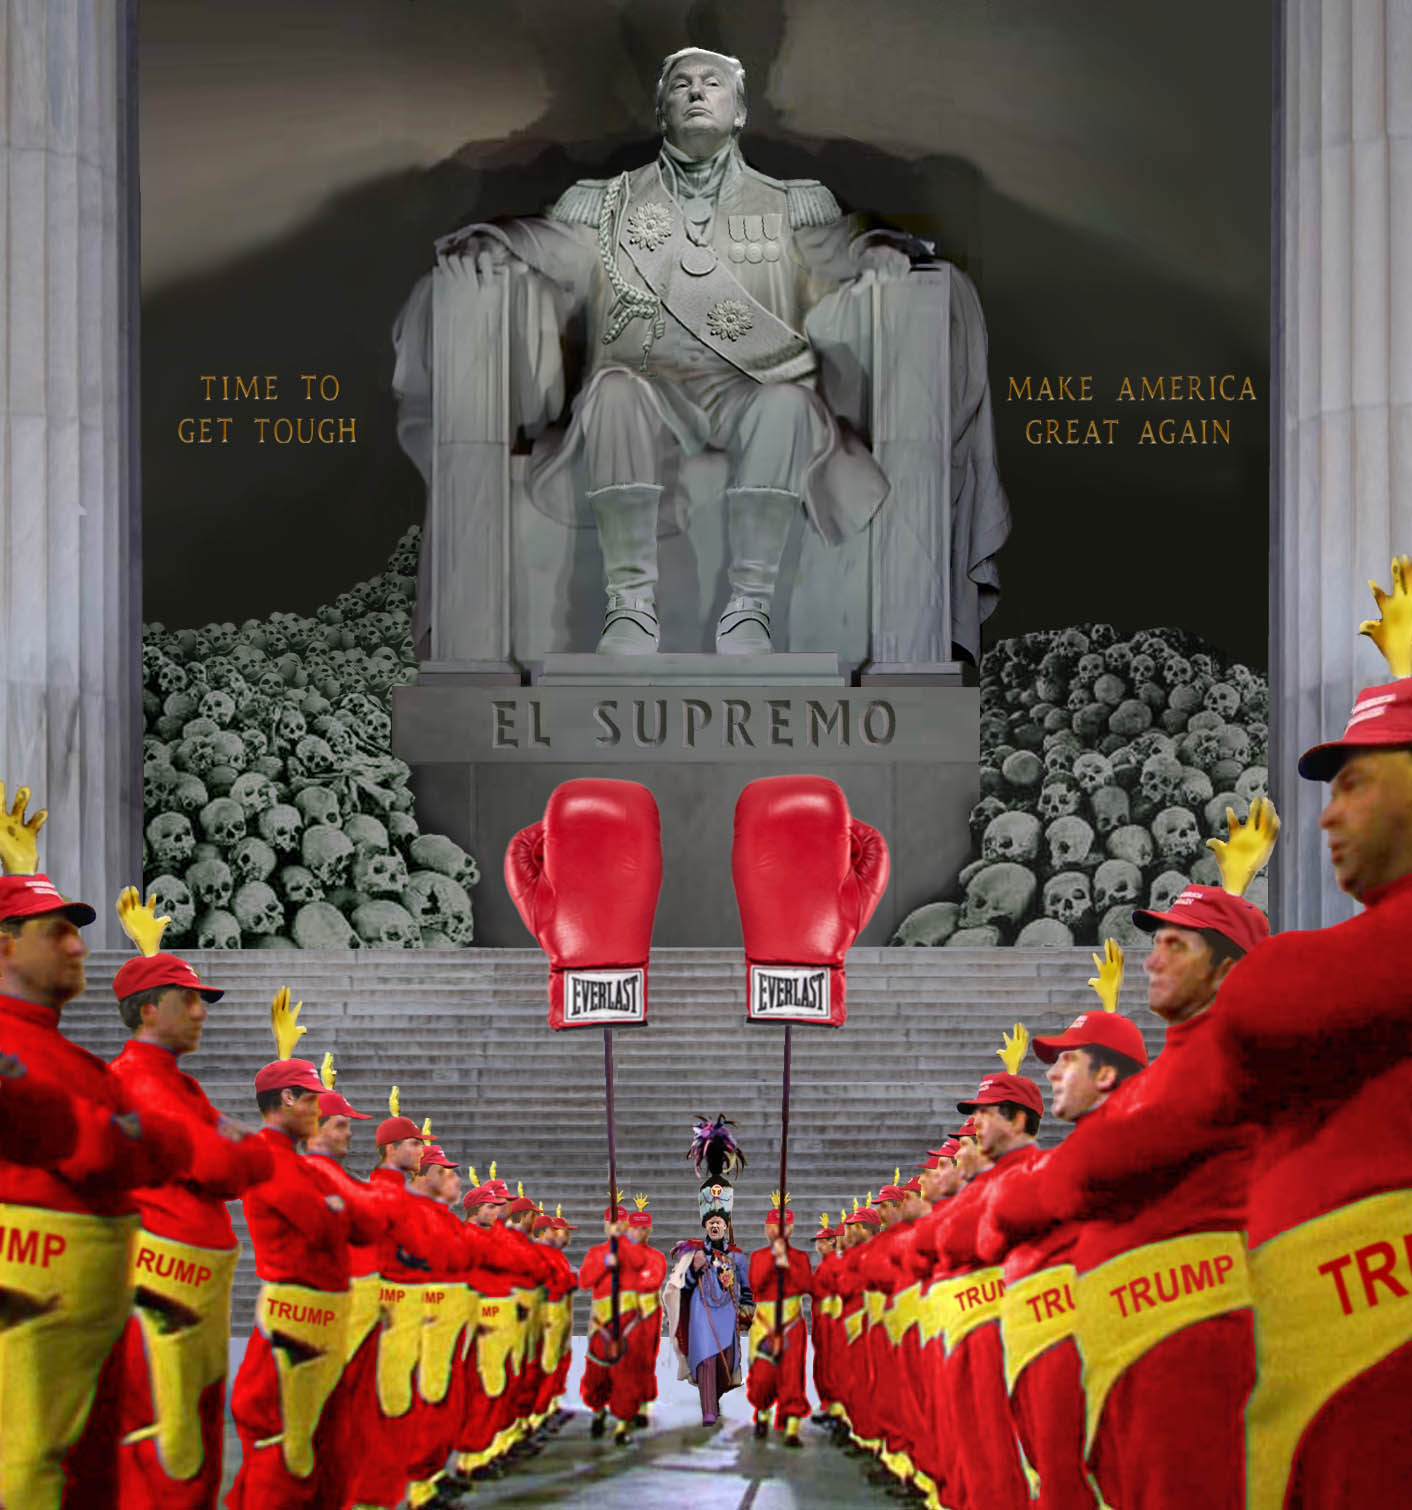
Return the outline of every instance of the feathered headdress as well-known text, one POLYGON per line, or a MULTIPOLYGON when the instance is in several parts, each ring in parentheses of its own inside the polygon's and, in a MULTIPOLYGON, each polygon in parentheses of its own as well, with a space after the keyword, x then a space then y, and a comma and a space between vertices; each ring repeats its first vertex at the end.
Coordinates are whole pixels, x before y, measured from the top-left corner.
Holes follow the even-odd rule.
POLYGON ((693 1126, 693 1141, 686 1157, 692 1160, 696 1177, 701 1177, 704 1163, 707 1172, 712 1178, 719 1179, 746 1167, 746 1157, 731 1130, 736 1125, 721 1114, 713 1121, 698 1114, 693 1126))

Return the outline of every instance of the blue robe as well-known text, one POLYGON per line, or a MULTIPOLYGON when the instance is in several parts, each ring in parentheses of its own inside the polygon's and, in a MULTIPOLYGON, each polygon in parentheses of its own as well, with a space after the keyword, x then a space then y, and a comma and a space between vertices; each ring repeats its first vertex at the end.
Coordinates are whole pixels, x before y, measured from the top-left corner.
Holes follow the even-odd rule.
POLYGON ((748 1281, 748 1255, 734 1248, 727 1254, 734 1268, 736 1279, 734 1295, 722 1284, 713 1261, 699 1272, 689 1266, 683 1277, 683 1293, 685 1301, 686 1339, 684 1348, 690 1373, 694 1379, 700 1364, 723 1353, 727 1376, 737 1370, 739 1341, 737 1318, 737 1306, 748 1307, 754 1304, 748 1281))

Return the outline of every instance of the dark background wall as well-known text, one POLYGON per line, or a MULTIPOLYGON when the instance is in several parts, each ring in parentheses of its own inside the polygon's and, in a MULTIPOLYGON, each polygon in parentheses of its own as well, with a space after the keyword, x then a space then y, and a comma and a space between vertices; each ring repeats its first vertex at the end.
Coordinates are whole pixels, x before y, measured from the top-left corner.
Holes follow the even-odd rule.
POLYGON ((141 10, 145 616, 175 626, 312 608, 383 565, 396 537, 423 513, 421 481, 395 445, 389 330, 437 235, 468 219, 537 211, 574 178, 636 164, 654 148, 650 95, 661 55, 690 41, 739 54, 751 80, 746 153, 767 173, 821 177, 843 201, 929 236, 977 282, 989 324, 1000 466, 1015 518, 1002 563, 1003 598, 986 638, 1103 617, 1122 627, 1179 623, 1256 666, 1265 664, 1265 574, 1237 593, 1212 590, 1232 559, 1263 558, 1266 544, 1270 107, 1269 8, 1199 0, 1177 7, 1092 0, 875 0, 867 7, 830 0, 245 0, 145 0, 141 10), (1250 375, 1258 399, 1244 403, 1116 404, 1120 381, 1176 373, 1250 375), (356 446, 257 446, 254 414, 354 418, 356 446), (1027 419, 1122 417, 1113 447, 1027 445, 1027 419), (1230 447, 1138 446, 1142 418, 1229 419, 1230 447), (1092 376, 1091 404, 1006 402, 1009 377, 1092 376), (200 375, 278 374, 275 403, 204 404, 200 375), (177 422, 220 412, 235 417, 227 446, 183 446, 177 422), (306 406, 297 375, 335 373, 338 401, 306 406))

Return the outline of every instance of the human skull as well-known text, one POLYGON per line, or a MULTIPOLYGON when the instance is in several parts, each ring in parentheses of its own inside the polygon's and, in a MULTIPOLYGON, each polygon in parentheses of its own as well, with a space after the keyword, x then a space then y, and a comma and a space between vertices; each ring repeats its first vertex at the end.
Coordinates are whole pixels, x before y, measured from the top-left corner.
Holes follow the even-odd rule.
POLYGON ((303 949, 359 948, 361 942, 343 915, 328 902, 318 901, 305 904, 298 909, 292 923, 291 931, 295 944, 303 949))
MULTIPOLYGON (((292 749, 307 733, 307 724, 303 714, 297 707, 286 704, 280 708, 276 719, 274 733, 276 742, 286 749, 292 749)), ((283 684, 277 673, 272 673, 278 686, 282 690, 283 684)), ((261 686, 264 690, 266 678, 262 678, 261 686)))
POLYGON ((279 886, 288 904, 292 907, 298 907, 306 903, 324 900, 324 889, 312 872, 302 865, 286 865, 279 872, 279 886))
POLYGON ((368 814, 354 813, 342 825, 343 831, 359 854, 369 851, 386 852, 391 848, 387 827, 378 819, 368 814))
POLYGON ((208 790, 208 797, 228 796, 233 785, 239 774, 232 765, 223 763, 212 767, 205 777, 205 785, 208 790))
POLYGON ((229 726, 235 715, 237 705, 228 692, 213 688, 203 696, 199 706, 201 716, 208 718, 221 727, 229 726))
POLYGON ((1183 777, 1178 789, 1179 804, 1195 810, 1202 806, 1212 795, 1214 789, 1210 778, 1205 772, 1194 766, 1183 767, 1183 777))
POLYGON ((156 915, 166 915, 172 919, 168 932, 173 941, 188 934, 194 925, 195 917, 194 905, 189 889, 184 882, 175 875, 164 873, 149 881, 146 888, 149 894, 156 898, 156 915))
POLYGON ((1202 732, 1209 732, 1217 734, 1225 727, 1225 723, 1216 712, 1206 708, 1201 708, 1190 716, 1186 726, 1189 733, 1202 732))
POLYGON ((1105 839, 1115 831, 1130 821, 1130 800, 1127 792, 1117 786, 1109 785, 1100 788, 1091 795, 1090 804, 1095 829, 1098 835, 1105 839))
POLYGON ((1046 737, 1045 744, 1044 762, 1047 774, 1051 776, 1061 773, 1067 774, 1071 772, 1073 764, 1081 749, 1077 736, 1073 734, 1072 730, 1067 727, 1046 737))
POLYGON ((407 863, 398 852, 368 850, 357 852, 353 865, 353 884, 358 891, 369 897, 399 897, 406 886, 408 878, 407 863))
POLYGON ((1200 831, 1194 814, 1188 808, 1174 806, 1163 809, 1153 821, 1152 832, 1158 850, 1166 864, 1175 867, 1188 868, 1199 857, 1202 847, 1200 831))
POLYGON ((239 803, 248 821, 257 819, 259 814, 276 804, 277 796, 273 784, 269 778, 257 772, 247 772, 236 778, 228 794, 231 799, 239 803))
POLYGON ((236 843, 230 851, 229 858, 233 874, 237 885, 255 881, 267 881, 274 871, 278 862, 274 849, 260 837, 247 836, 236 843))
POLYGON ((1139 790, 1144 801, 1151 807, 1160 807, 1171 803, 1180 788, 1183 770, 1181 763, 1171 755, 1159 753, 1149 756, 1143 764, 1139 781, 1139 790))
POLYGON ((1067 664, 1076 664, 1081 657, 1089 651, 1090 645, 1088 636, 1077 627, 1070 627, 1060 633, 1054 643, 1056 652, 1063 656, 1067 664))
POLYGON ((200 819, 202 830, 206 839, 227 850, 245 836, 246 824, 244 812, 239 803, 227 797, 214 799, 201 810, 200 819))
POLYGON ((1107 646, 1103 652, 1104 663, 1107 669, 1119 675, 1125 676, 1130 673, 1133 659, 1132 650, 1128 643, 1120 641, 1107 646))
MULTIPOLYGON (((189 816, 198 813, 210 799, 207 784, 193 774, 183 773, 177 776, 170 789, 170 800, 173 808, 189 816)), ((208 779, 216 774, 219 767, 214 767, 207 773, 208 779)))
POLYGON ((296 807, 285 803, 278 803, 259 814, 258 825, 261 836, 279 854, 288 854, 298 850, 303 824, 302 815, 296 807))
POLYGON ((1029 868, 1015 862, 999 862, 986 865, 968 880, 961 918, 961 925, 966 929, 989 926, 1002 926, 1008 931, 1015 929, 1033 904, 1037 889, 1037 880, 1029 868))
POLYGON ((1115 829, 1108 837, 1106 842, 1108 854, 1111 858, 1127 860, 1141 870, 1145 870, 1152 863, 1155 853, 1152 836, 1147 830, 1136 824, 1127 824, 1115 829))
POLYGON ((1268 774, 1266 766, 1251 766, 1243 771, 1235 784, 1235 790, 1248 807, 1258 798, 1268 798, 1268 774))
POLYGON ((221 859, 207 859, 195 862, 186 872, 186 881, 196 906, 203 910, 226 908, 233 891, 233 879, 230 867, 221 859))
POLYGON ((412 812, 392 811, 387 815, 386 822, 387 831, 392 842, 404 847, 408 846, 420 833, 419 826, 412 812))
POLYGON ((1039 757, 1032 750, 1016 750, 1005 759, 1002 765, 1002 774, 1007 784, 1015 791, 1033 791, 1039 788, 1044 774, 1044 766, 1039 757))
POLYGON ((146 827, 146 837, 156 863, 171 872, 184 868, 191 857, 196 842, 190 821, 183 813, 166 812, 153 819, 146 827))
POLYGON ((1142 879, 1140 871, 1136 865, 1124 859, 1107 859, 1099 866, 1094 876, 1094 897, 1096 908, 1104 913, 1114 906, 1123 905, 1134 907, 1138 904, 1142 879))
POLYGON ((1229 682, 1217 681, 1207 690, 1204 701, 1204 706, 1218 714, 1225 721, 1229 721, 1237 714, 1240 704, 1240 694, 1236 687, 1229 682))
POLYGON ((410 914, 396 902, 385 900, 374 900, 363 904, 354 911, 353 924, 365 947, 413 949, 421 947, 421 930, 410 914))
POLYGON ((1128 904, 1121 904, 1111 908, 1102 915, 1097 930, 1097 938, 1112 938, 1125 950, 1146 949, 1150 943, 1147 935, 1132 921, 1132 907, 1128 904))
POLYGON ((270 748, 268 736, 259 728, 246 726, 242 728, 241 735, 247 755, 252 759, 257 759, 267 754, 270 748))
MULTIPOLYGON (((213 732, 185 733, 177 745, 174 757, 174 764, 179 770, 202 777, 218 762, 218 752, 213 732)), ((194 721, 185 726, 188 731, 199 721, 194 721)))
MULTIPOLYGON (((934 902, 916 909, 902 920, 889 942, 896 946, 919 946, 938 947, 945 944, 959 926, 960 908, 956 902, 934 902)), ((424 932, 423 944, 426 948, 426 937, 424 932)))
POLYGON ((243 934, 253 937, 281 932, 284 922, 284 907, 273 889, 264 881, 252 881, 240 886, 233 895, 232 908, 243 934))
POLYGON ((1269 695, 1268 686, 1262 683, 1255 687, 1243 698, 1241 706, 1241 716, 1247 727, 1256 724, 1265 724, 1269 715, 1269 695))
POLYGON ((352 844, 340 829, 324 824, 314 824, 305 830, 301 844, 302 862, 318 879, 326 889, 337 887, 346 881, 353 852, 352 844))
POLYGON ((1215 837, 1227 838, 1227 809, 1233 810, 1237 819, 1243 824, 1249 816, 1249 801, 1237 792, 1228 790, 1220 792, 1207 803, 1203 813, 1208 833, 1215 837))
POLYGON ((1093 686, 1094 700, 1110 708, 1116 709, 1126 700, 1128 692, 1127 684, 1121 676, 1111 672, 1105 672, 1098 677, 1093 686))
POLYGON ((1088 750, 1078 755, 1073 764, 1072 773, 1084 793, 1090 796, 1099 789, 1109 784, 1112 779, 1112 768, 1109 759, 1096 751, 1088 750))
POLYGON ((1172 688, 1166 704, 1174 713, 1184 715, 1189 718, 1202 708, 1203 693, 1192 684, 1183 684, 1172 688))
POLYGON ((316 717, 312 726, 314 734, 323 740, 339 763, 345 762, 355 751, 356 741, 353 733, 346 723, 334 714, 324 713, 316 717))
POLYGON ((1051 777, 1042 789, 1038 806, 1039 815, 1048 824, 1058 818, 1076 814, 1081 804, 1082 792, 1076 780, 1070 774, 1061 772, 1051 777))
POLYGON ((409 846, 409 856, 412 863, 420 869, 434 871, 448 877, 466 890, 478 882, 479 872, 475 860, 453 841, 441 835, 421 835, 409 846))
POLYGON ((1195 884, 1214 886, 1221 886, 1221 877, 1219 865, 1213 853, 1208 850, 1195 863, 1191 869, 1191 881, 1195 884))
POLYGON ((307 825, 323 825, 336 828, 341 827, 341 817, 338 799, 329 788, 319 785, 311 785, 303 788, 295 797, 294 805, 307 825))
POLYGON ((1075 734, 1086 744, 1090 744, 1100 736, 1106 728, 1113 728, 1112 718, 1117 716, 1115 712, 1111 717, 1107 705, 1096 702, 1090 702, 1073 714, 1071 726, 1075 734))
POLYGON ((315 776, 332 774, 338 770, 340 763, 326 741, 315 735, 306 735, 297 740, 291 760, 291 772, 296 761, 302 772, 315 776))
POLYGON ((1048 846, 1051 870, 1060 870, 1087 865, 1094 840, 1094 829, 1081 817, 1070 815, 1060 817, 1049 824, 1045 831, 1045 839, 1048 846))
POLYGON ((968 822, 973 838, 980 840, 986 829, 993 820, 1007 811, 1006 805, 998 796, 990 795, 982 798, 970 811, 968 822))
POLYGON ((162 694, 167 695, 183 691, 189 686, 189 678, 185 667, 173 660, 166 660, 158 667, 156 675, 157 684, 162 694))
POLYGON ((1091 651, 1080 657, 1075 670, 1075 678, 1090 685, 1104 672, 1105 668, 1104 656, 1095 651, 1091 651))
POLYGON ((1021 929, 1015 940, 1016 947, 1071 947, 1075 942, 1070 928, 1056 919, 1044 917, 1033 920, 1021 929))
POLYGON ((453 880, 437 872, 420 870, 411 873, 401 899, 403 905, 421 928, 439 928, 459 947, 468 946, 473 940, 473 918, 471 901, 466 891, 453 880))
POLYGON ((206 910, 197 923, 197 947, 204 950, 234 950, 241 948, 241 933, 237 918, 228 910, 219 907, 206 910))
POLYGON ((1119 704, 1112 712, 1108 720, 1108 728, 1128 741, 1152 726, 1153 716, 1152 709, 1144 702, 1138 699, 1127 699, 1119 704))
POLYGON ((1169 910, 1177 898, 1190 883, 1189 877, 1178 870, 1163 870, 1152 882, 1149 890, 1148 909, 1158 912, 1165 912, 1169 910))
POLYGON ((964 948, 997 948, 1002 942, 1001 931, 995 926, 986 926, 958 929, 946 942, 945 947, 964 948))
POLYGON ((982 859, 989 861, 1015 861, 1026 864, 1032 863, 1038 854, 1041 832, 1040 821, 1031 814, 1020 812, 1002 812, 990 821, 985 830, 982 845, 982 859))
POLYGON ((1045 916, 1064 924, 1072 930, 1079 929, 1092 913, 1091 887, 1088 876, 1078 870, 1067 870, 1050 877, 1043 889, 1043 909, 1045 916))
POLYGON ((1250 734, 1239 725, 1229 724, 1217 731, 1217 736, 1222 758, 1233 758, 1242 765, 1258 763, 1251 759, 1252 743, 1250 734))

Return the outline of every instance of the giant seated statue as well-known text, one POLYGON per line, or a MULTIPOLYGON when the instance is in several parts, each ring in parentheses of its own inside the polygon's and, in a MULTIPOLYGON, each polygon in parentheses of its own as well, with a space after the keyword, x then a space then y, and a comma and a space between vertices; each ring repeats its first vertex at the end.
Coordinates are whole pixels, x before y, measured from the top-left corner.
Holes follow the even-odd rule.
POLYGON ((400 440, 429 485, 415 631, 426 661, 521 666, 555 652, 593 649, 622 657, 691 650, 752 657, 785 650, 829 651, 853 665, 934 671, 953 662, 953 645, 978 658, 981 623, 999 597, 995 556, 1009 529, 1008 507, 995 468, 983 315, 971 282, 910 236, 860 228, 818 181, 771 179, 745 163, 736 140, 745 120, 745 78, 737 60, 691 48, 666 59, 658 84, 659 156, 630 174, 573 184, 546 216, 470 225, 441 241, 436 268, 417 284, 395 327, 400 440))

